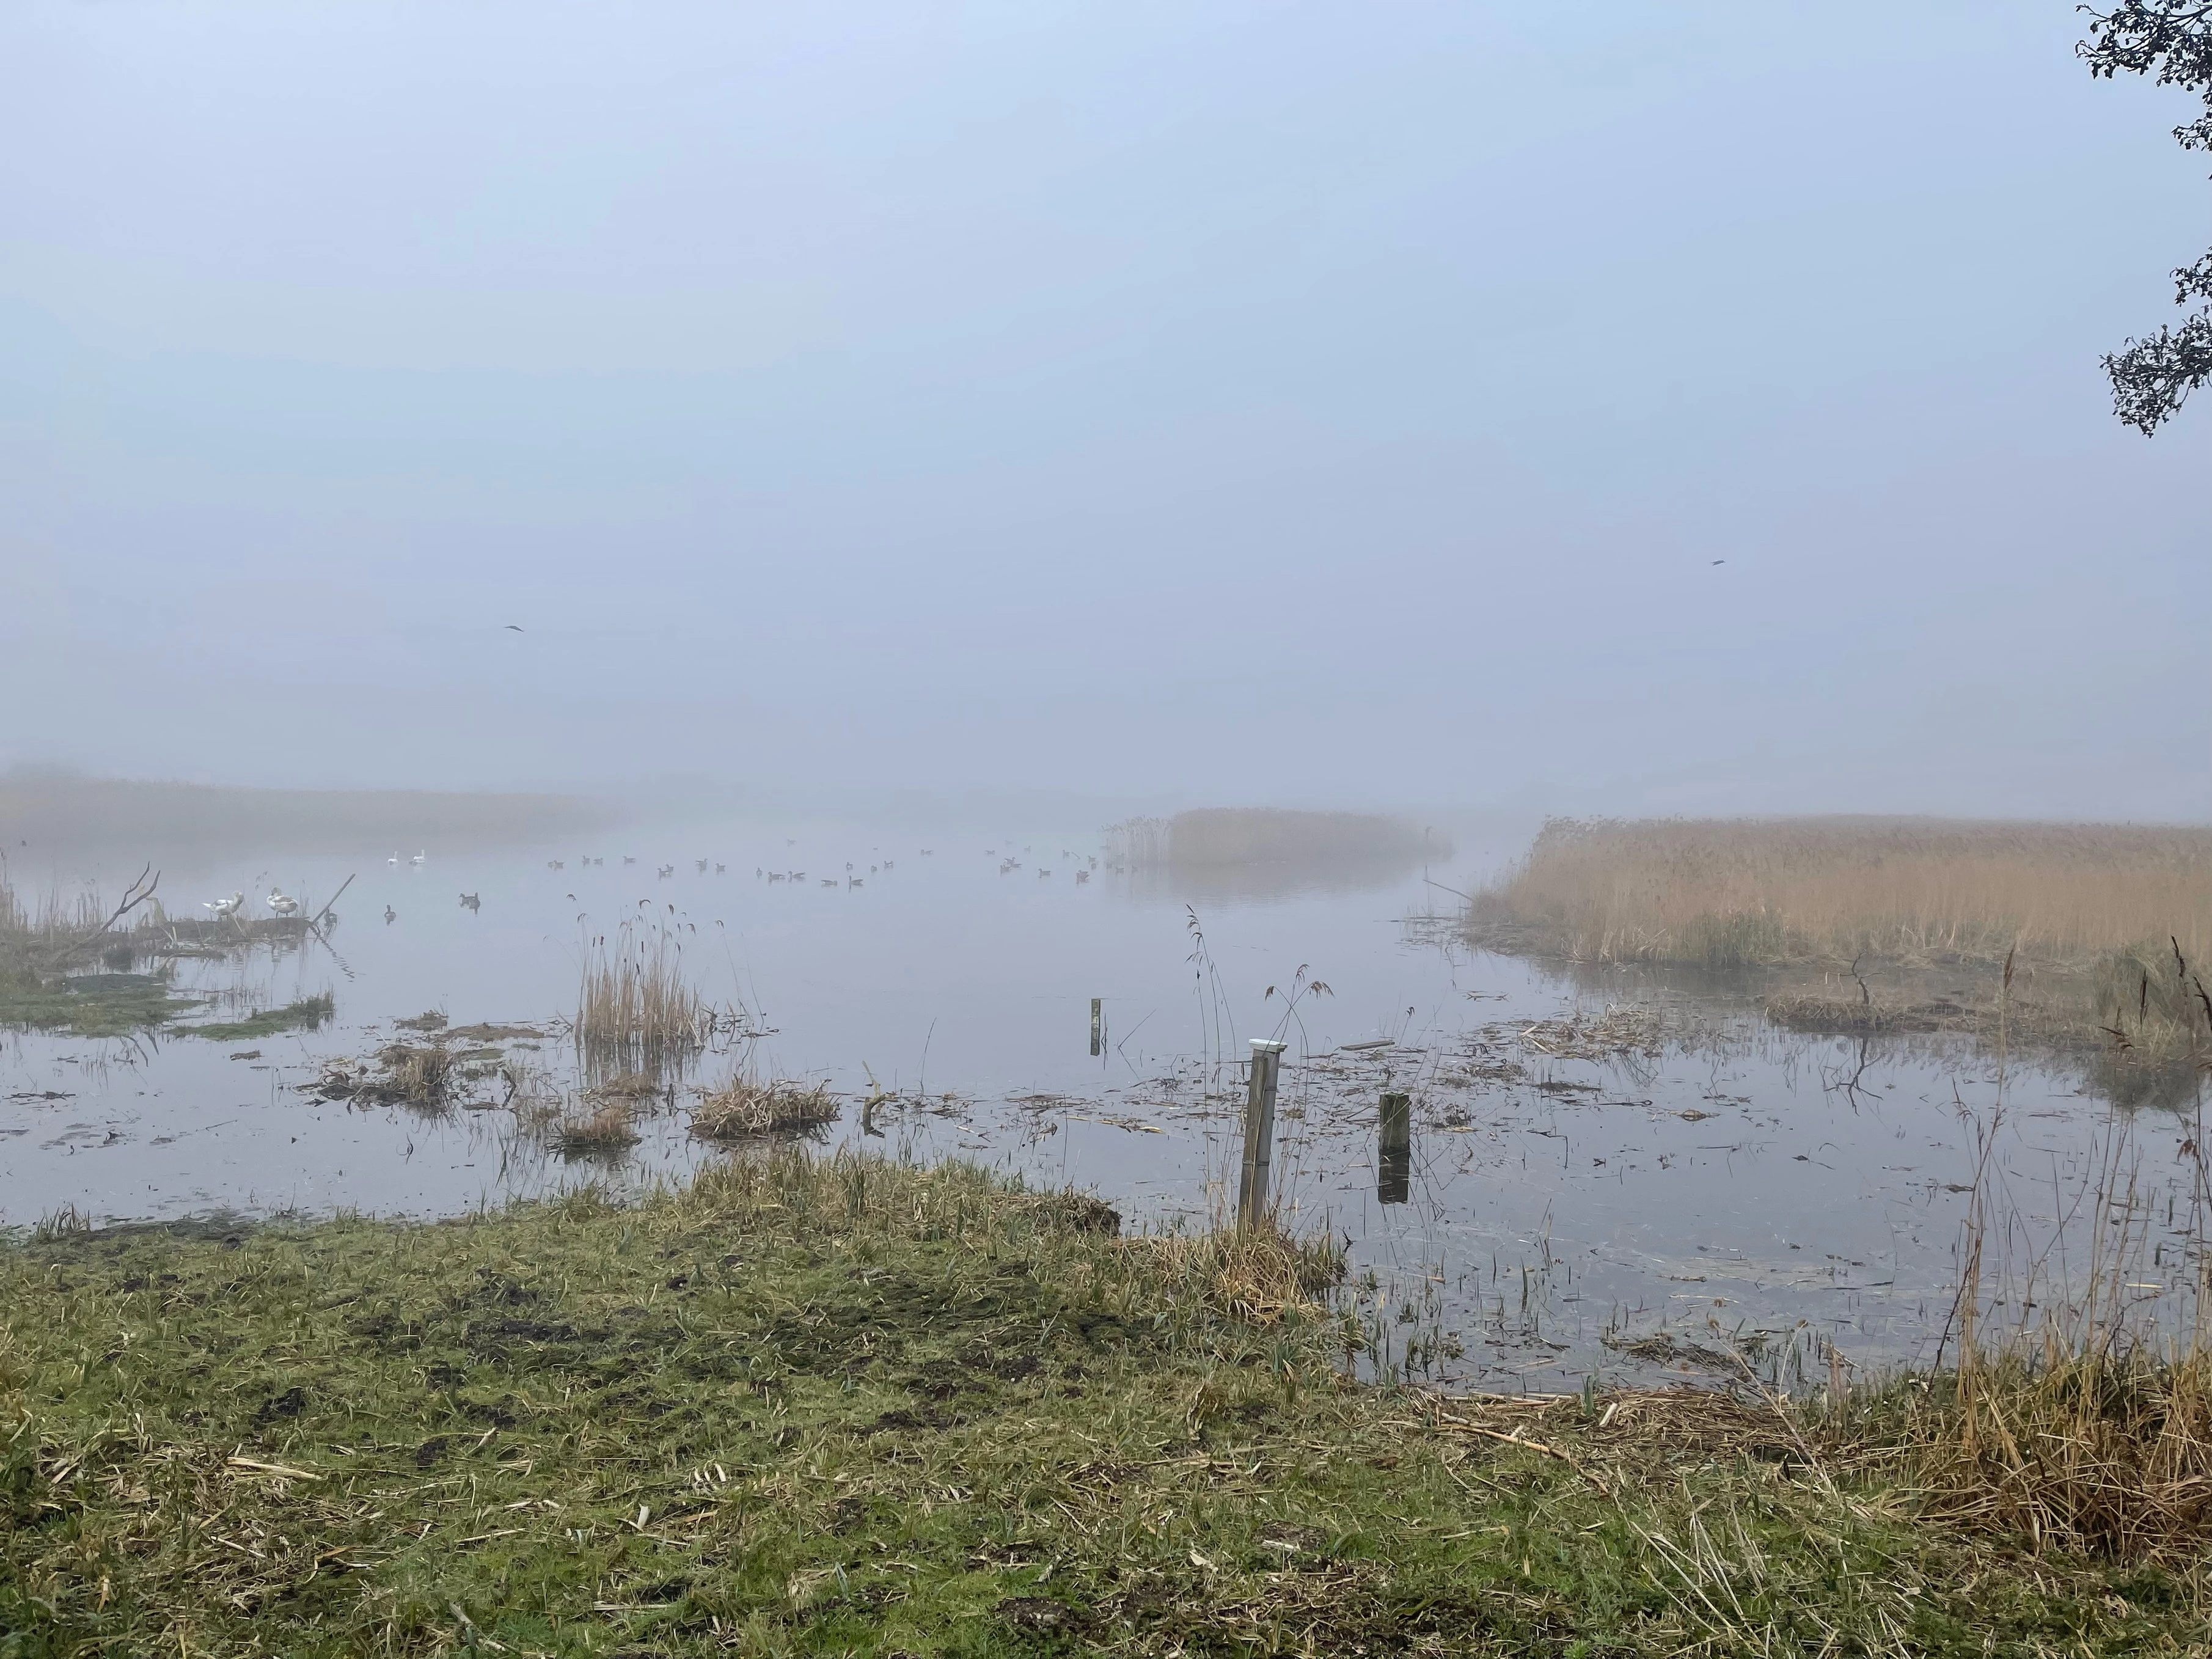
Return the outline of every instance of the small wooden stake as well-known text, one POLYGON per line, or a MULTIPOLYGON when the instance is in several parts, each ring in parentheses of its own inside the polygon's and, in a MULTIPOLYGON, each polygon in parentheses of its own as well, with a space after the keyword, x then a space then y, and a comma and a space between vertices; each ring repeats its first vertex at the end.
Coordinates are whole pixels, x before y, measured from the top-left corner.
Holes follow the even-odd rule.
POLYGON ((1410 1096, 1402 1092, 1385 1092, 1380 1097, 1377 1197, 1383 1205, 1407 1202, 1410 1188, 1411 1143, 1410 1096))
POLYGON ((1103 1054, 1104 1034, 1102 998, 1094 997, 1091 1000, 1090 1053, 1092 1057, 1098 1057, 1103 1054))
POLYGON ((1238 1199, 1238 1222, 1241 1228, 1254 1225, 1266 1211, 1280 1057, 1287 1044, 1279 1040, 1251 1039, 1252 1054, 1244 1125, 1244 1146, 1238 1199))

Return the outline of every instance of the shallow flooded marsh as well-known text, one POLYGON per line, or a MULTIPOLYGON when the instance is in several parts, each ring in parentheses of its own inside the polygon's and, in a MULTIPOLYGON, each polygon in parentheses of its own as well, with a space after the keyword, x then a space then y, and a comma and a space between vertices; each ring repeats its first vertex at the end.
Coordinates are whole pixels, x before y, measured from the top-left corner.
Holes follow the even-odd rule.
POLYGON ((2194 1318, 2195 1107, 2117 1111, 2074 1068, 1998 1054, 1964 1036, 1816 1036, 1778 1029, 1747 996, 1668 991, 1629 974, 1568 978, 1458 941, 1456 899, 1512 848, 1478 847, 1446 863, 1177 874, 1121 870, 1098 836, 695 823, 633 829, 565 844, 348 858, 270 855, 166 870, 161 893, 178 915, 245 892, 294 896, 317 925, 279 927, 249 903, 227 949, 196 934, 156 961, 100 963, 65 995, 121 998, 112 1022, 12 1020, 0 1062, 0 1221, 20 1229, 62 1213, 96 1222, 290 1212, 443 1214, 588 1182, 623 1188, 669 1182, 782 1133, 977 1161, 1043 1186, 1093 1189, 1136 1227, 1208 1227, 1232 1207, 1249 1039, 1285 1041, 1273 1192, 1286 1218, 1346 1246, 1363 1365, 1490 1389, 1572 1391, 1595 1378, 1806 1381, 1928 1362, 1953 1326, 1961 1231, 1977 1182, 1998 1201, 2019 1311, 2111 1264, 2094 1239, 2124 1210, 2129 1297, 2194 1318), (1381 1155, 1382 1097, 1409 1097, 1406 1152, 1381 1155))

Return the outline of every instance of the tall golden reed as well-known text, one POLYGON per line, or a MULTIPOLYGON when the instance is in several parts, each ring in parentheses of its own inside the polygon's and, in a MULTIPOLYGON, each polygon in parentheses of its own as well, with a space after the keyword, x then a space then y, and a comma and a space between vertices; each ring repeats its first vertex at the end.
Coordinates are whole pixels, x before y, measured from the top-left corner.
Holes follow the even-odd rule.
POLYGON ((2191 958, 2212 957, 2212 829, 2185 827, 1838 817, 1783 819, 1553 820, 1543 828, 1520 866, 1470 907, 1469 933, 1480 942, 1589 961, 1692 963, 1712 967, 1869 961, 1917 965, 1995 965, 2016 951, 2022 964, 2087 969, 2117 951, 2174 935, 2191 958))
POLYGON ((588 1050, 635 1050, 647 1056, 673 1055, 702 1047, 714 1031, 714 1006, 686 978, 681 942, 667 926, 643 928, 624 922, 611 947, 603 935, 586 948, 574 1030, 578 1043, 588 1050))

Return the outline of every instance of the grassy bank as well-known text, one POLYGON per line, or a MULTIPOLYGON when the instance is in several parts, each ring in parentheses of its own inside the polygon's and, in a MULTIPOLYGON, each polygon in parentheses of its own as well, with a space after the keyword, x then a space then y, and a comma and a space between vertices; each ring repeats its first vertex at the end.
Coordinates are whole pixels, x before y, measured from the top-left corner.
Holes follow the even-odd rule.
POLYGON ((2157 1553, 2036 1554, 1978 1510, 1930 1522, 1894 1453, 1839 1450, 1865 1425, 1931 1419, 1908 1395, 1877 1395, 1826 1420, 1708 1394, 1458 1402, 1342 1380, 1347 1330, 1319 1301, 1333 1264, 1276 1239, 1121 1239, 1096 1200, 1016 1192, 980 1172, 781 1154, 733 1161, 682 1194, 624 1209, 585 1197, 430 1226, 345 1222, 226 1235, 47 1232, 0 1252, 0 1654, 882 1653, 1071 1651, 1571 1654, 1853 1652, 2185 1653, 2212 1640, 2199 1583, 2157 1553))

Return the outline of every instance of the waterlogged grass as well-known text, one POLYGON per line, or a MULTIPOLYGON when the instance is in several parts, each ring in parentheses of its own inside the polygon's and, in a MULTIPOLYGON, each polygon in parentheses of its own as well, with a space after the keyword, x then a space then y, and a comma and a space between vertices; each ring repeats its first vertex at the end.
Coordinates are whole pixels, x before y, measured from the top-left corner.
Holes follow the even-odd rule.
POLYGON ((117 1036, 163 1027, 201 1005, 200 1000, 179 994, 167 976, 161 974, 103 973, 52 977, 0 969, 0 1029, 60 1030, 88 1037, 117 1036))
POLYGON ((2201 1651, 2212 1632, 2185 1572, 2100 1564, 1912 1519, 1909 1494, 1834 1474, 1778 1412, 1704 1394, 1544 1402, 1451 1401, 1341 1380, 1345 1329, 1320 1303, 1334 1263, 1275 1237, 1121 1240, 1096 1200, 1018 1193, 981 1172, 781 1152, 736 1161, 679 1194, 626 1209, 586 1196, 434 1225, 340 1222, 218 1237, 49 1232, 0 1251, 0 1654, 866 1653, 2175 1653, 2201 1651))
POLYGON ((335 1012, 334 996, 325 993, 276 1008, 255 1012, 240 1020, 179 1026, 175 1028, 178 1033, 222 1042, 234 1042, 271 1036, 295 1030, 313 1030, 331 1020, 335 1012))

